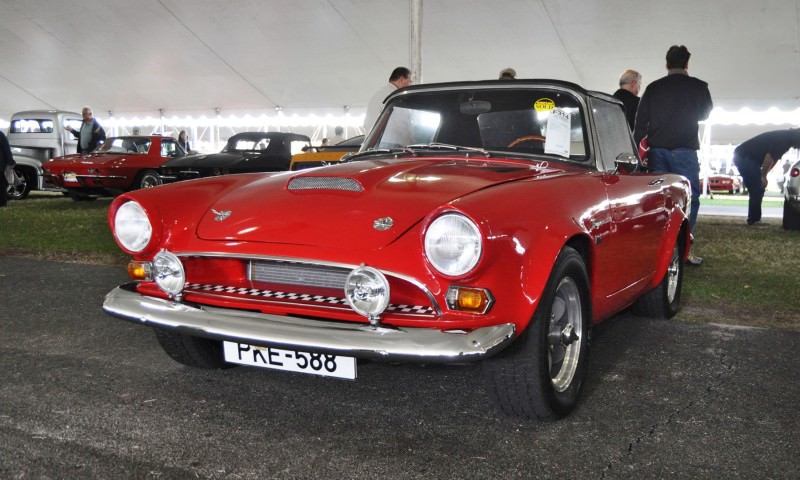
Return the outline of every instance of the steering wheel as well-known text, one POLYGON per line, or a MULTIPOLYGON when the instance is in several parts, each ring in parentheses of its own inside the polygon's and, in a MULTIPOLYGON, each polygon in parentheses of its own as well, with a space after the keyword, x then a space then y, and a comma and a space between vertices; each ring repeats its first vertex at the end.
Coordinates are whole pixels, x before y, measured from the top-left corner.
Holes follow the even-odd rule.
POLYGON ((517 138, 510 143, 507 147, 510 148, 518 146, 520 144, 532 141, 536 141, 543 142, 545 141, 545 137, 540 135, 525 135, 517 138))

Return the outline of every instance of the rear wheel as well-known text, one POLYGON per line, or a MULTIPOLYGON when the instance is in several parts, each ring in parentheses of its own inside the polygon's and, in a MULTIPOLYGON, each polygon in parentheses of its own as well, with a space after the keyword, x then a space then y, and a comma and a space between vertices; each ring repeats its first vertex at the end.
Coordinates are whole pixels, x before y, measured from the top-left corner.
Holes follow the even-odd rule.
POLYGON ((664 319, 673 317, 679 311, 681 296, 683 271, 684 265, 681 259, 681 254, 680 245, 676 242, 672 252, 669 265, 663 279, 657 287, 641 296, 632 307, 632 312, 637 315, 664 319))
POLYGON ((591 315, 588 277, 582 257, 572 248, 566 246, 559 256, 535 313, 529 325, 509 348, 484 363, 488 384, 501 410, 508 415, 533 420, 549 420, 565 416, 575 407, 587 369, 589 342, 589 320, 591 315))
POLYGON ((8 199, 15 200, 21 200, 27 197, 32 189, 36 182, 35 174, 30 170, 19 165, 16 165, 13 170, 14 172, 14 179, 13 183, 8 185, 7 194, 8 199))
POLYGON ((209 369, 229 368, 234 366, 225 362, 221 342, 219 341, 196 337, 158 328, 154 328, 155 335, 163 350, 174 360, 180 363, 191 367, 209 369))
POLYGON ((162 183, 161 178, 156 171, 152 170, 144 170, 138 175, 137 180, 134 184, 134 189, 138 189, 149 188, 161 185, 162 183))

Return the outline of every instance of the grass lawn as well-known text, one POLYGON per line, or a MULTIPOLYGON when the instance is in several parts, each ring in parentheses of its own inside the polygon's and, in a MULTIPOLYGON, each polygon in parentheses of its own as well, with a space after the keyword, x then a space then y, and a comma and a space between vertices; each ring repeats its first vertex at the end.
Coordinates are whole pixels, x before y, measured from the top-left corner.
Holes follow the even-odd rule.
MULTIPOLYGON (((766 219, 767 225, 763 227, 747 227, 742 217, 718 217, 700 216, 696 230, 695 254, 704 257, 705 263, 699 267, 687 266, 684 277, 683 308, 677 318, 686 321, 723 323, 751 326, 774 327, 800 331, 800 231, 786 231, 781 228, 779 219, 766 219)), ((0 208, 0 255, 20 255, 62 261, 118 265, 123 269, 128 258, 117 248, 105 220, 110 199, 82 202, 76 202, 59 194, 35 192, 27 200, 10 202, 7 208, 0 208)), ((723 204, 746 205, 747 196, 715 195, 715 199, 702 199, 704 205, 723 204)), ((764 206, 780 206, 781 198, 766 197, 764 206)))

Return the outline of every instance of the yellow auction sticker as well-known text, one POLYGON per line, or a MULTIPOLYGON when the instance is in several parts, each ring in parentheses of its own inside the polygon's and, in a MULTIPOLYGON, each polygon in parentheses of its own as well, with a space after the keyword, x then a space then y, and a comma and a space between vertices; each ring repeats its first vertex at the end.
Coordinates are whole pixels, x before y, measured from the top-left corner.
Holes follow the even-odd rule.
POLYGON ((553 110, 555 107, 555 103, 552 99, 546 98, 541 98, 535 101, 534 106, 535 111, 540 112, 547 112, 553 110))

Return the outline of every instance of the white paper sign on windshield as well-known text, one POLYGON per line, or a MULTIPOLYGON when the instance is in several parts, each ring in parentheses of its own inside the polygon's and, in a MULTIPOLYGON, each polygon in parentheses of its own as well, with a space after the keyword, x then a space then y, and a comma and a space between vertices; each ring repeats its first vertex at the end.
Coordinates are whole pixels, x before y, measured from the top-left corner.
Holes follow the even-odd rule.
POLYGON ((570 126, 571 124, 570 113, 562 109, 556 108, 551 110, 547 123, 547 127, 544 151, 547 154, 553 154, 569 158, 570 154, 570 126))

